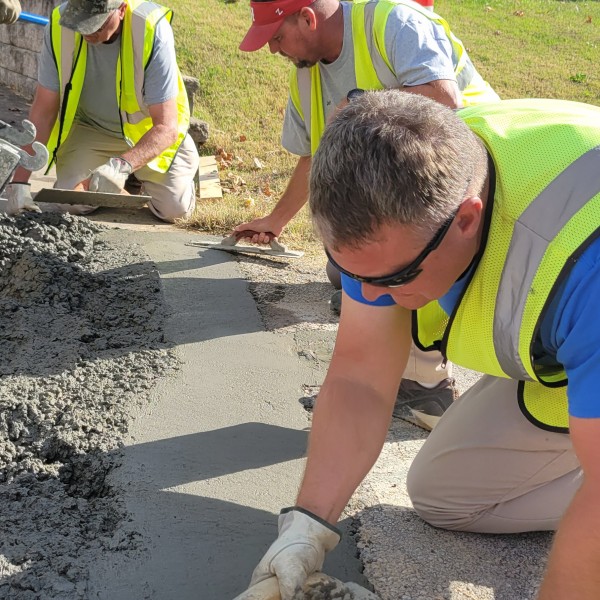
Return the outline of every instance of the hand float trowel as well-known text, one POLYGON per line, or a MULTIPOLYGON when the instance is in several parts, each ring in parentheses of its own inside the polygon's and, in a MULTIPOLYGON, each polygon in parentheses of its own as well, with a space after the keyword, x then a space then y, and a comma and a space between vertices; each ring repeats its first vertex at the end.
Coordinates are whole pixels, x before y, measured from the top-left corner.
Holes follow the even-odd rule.
POLYGON ((293 258, 299 258, 305 254, 301 251, 289 250, 286 246, 279 243, 273 234, 269 234, 271 237, 270 245, 262 247, 257 245, 243 244, 237 243, 242 239, 258 233, 250 230, 243 230, 245 231, 236 232, 218 242, 206 240, 194 241, 187 243, 188 246, 197 246, 220 250, 232 253, 241 254, 254 254, 266 256, 293 258))
MULTIPOLYGON (((350 582, 344 583, 334 578, 321 573, 313 573, 307 580, 303 590, 305 600, 381 600, 376 595, 355 583, 350 582)), ((281 600, 278 583, 276 577, 271 577, 253 586, 238 596, 233 600, 281 600)))

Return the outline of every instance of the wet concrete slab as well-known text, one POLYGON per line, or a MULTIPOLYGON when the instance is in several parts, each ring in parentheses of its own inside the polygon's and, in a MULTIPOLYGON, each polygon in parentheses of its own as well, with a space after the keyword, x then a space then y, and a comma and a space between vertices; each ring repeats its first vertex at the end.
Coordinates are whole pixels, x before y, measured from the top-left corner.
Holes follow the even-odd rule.
MULTIPOLYGON (((165 336, 181 361, 179 370, 156 388, 152 402, 138 415, 125 446, 122 466, 113 473, 113 484, 123 489, 132 521, 129 526, 140 531, 149 548, 136 560, 106 561, 100 556, 90 582, 90 597, 113 600, 142 598, 223 600, 232 598, 246 588, 253 568, 276 535, 277 514, 282 507, 293 504, 303 468, 309 424, 308 416, 298 401, 304 382, 320 377, 320 367, 297 356, 293 336, 267 332, 236 262, 227 255, 186 246, 188 233, 112 231, 111 235, 137 241, 157 264, 170 314, 165 336)), ((365 584, 352 535, 346 535, 344 543, 329 556, 326 571, 342 580, 365 584)), ((349 531, 354 526, 349 520, 342 525, 349 531)))

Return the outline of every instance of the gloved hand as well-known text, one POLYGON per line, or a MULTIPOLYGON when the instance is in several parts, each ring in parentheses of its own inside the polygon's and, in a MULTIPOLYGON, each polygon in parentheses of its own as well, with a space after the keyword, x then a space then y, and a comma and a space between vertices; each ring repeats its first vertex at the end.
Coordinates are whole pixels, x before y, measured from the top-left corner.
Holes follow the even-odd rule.
POLYGON ((0 0, 0 24, 11 24, 17 21, 19 17, 21 12, 21 8, 19 0, 0 0))
POLYGON ((132 172, 132 165, 126 160, 120 157, 112 157, 108 162, 94 170, 91 175, 89 185, 89 191, 113 193, 120 193, 124 187, 126 181, 128 177, 132 172))
POLYGON ((6 186, 5 195, 8 201, 7 213, 10 215, 17 215, 24 212, 41 212, 41 210, 34 202, 32 198, 29 183, 11 183, 6 186))
POLYGON ((321 569, 324 561, 325 553, 333 549, 340 541, 341 533, 334 527, 302 508, 294 507, 283 509, 279 517, 279 535, 253 572, 250 587, 275 575, 279 584, 281 600, 300 600, 304 598, 302 588, 309 575, 321 569))

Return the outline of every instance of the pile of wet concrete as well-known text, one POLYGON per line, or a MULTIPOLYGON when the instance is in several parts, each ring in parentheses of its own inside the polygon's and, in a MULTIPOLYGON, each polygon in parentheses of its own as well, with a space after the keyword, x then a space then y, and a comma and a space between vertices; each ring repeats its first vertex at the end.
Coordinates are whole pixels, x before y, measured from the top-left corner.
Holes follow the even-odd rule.
POLYGON ((99 226, 77 216, 45 214, 13 218, 0 216, 0 599, 87 598, 87 567, 104 552, 118 552, 135 555, 144 548, 138 532, 128 530, 126 514, 118 491, 110 485, 108 476, 119 462, 119 445, 127 431, 133 409, 146 400, 155 381, 177 365, 164 339, 165 308, 156 267, 136 245, 106 242, 99 226))

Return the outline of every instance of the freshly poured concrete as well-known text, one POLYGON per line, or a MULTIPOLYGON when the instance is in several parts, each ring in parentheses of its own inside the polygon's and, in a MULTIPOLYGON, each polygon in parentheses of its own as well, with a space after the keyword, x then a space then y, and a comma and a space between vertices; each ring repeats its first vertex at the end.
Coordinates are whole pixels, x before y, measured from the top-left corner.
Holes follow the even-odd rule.
MULTIPOLYGON (((282 507, 293 504, 303 467, 309 421, 298 400, 303 383, 321 378, 320 367, 297 356, 291 336, 265 332, 246 282, 240 278, 237 263, 225 254, 186 246, 190 234, 173 232, 127 233, 127 240, 137 241, 157 264, 171 312, 165 336, 181 359, 180 369, 158 386, 151 403, 139 414, 130 431, 122 466, 113 473, 113 484, 123 488, 132 519, 126 528, 140 531, 147 550, 136 559, 114 563, 101 557, 90 581, 90 597, 110 600, 161 599, 227 600, 246 588, 253 568, 276 535, 277 514, 282 507)), ((342 580, 367 584, 360 574, 351 535, 345 535, 345 541, 328 559, 326 571, 342 580)), ((124 236, 124 232, 114 231, 109 236, 124 236)))

